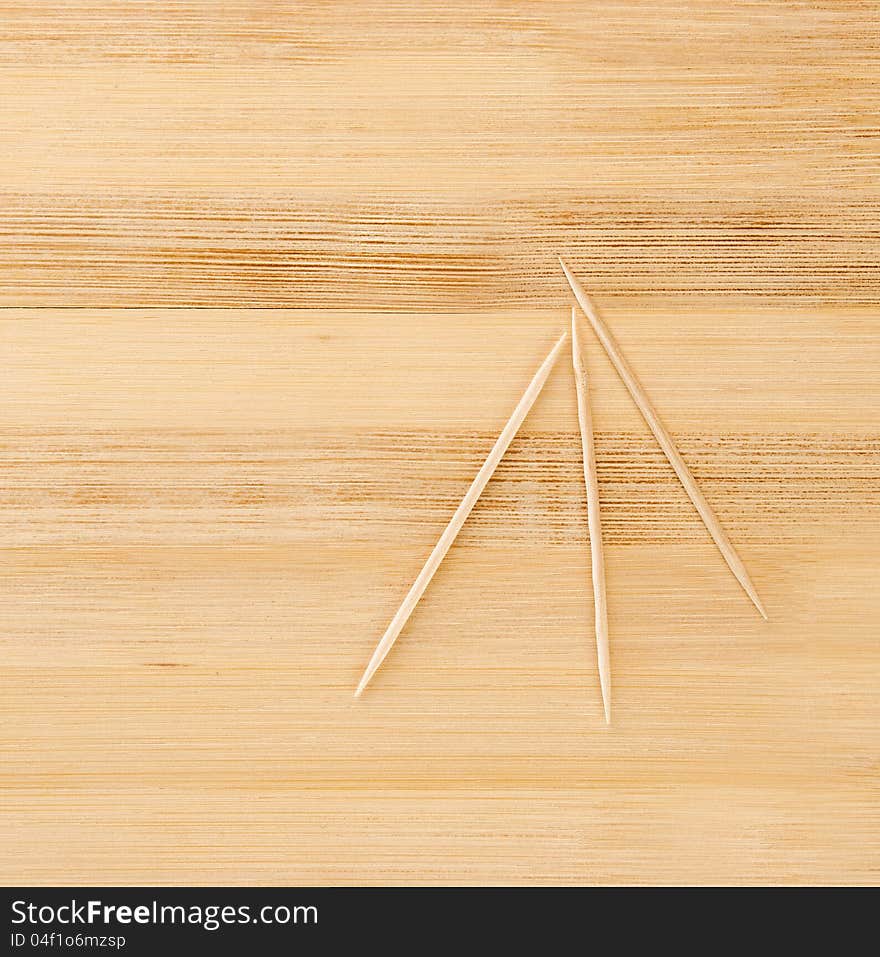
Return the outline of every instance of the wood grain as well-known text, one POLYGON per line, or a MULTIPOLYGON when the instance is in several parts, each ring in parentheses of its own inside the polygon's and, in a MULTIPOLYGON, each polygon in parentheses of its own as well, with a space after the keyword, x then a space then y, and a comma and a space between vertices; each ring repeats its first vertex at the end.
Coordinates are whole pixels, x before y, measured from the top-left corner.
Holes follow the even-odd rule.
POLYGON ((880 426, 879 12, 859 2, 429 3, 69 2, 0 4, 0 54, 0 552, 3 739, 0 872, 2 883, 876 883, 880 878, 880 426), (614 652, 615 723, 607 729, 599 712, 575 386, 560 363, 366 697, 350 698, 362 665, 569 311, 560 253, 588 286, 750 571, 772 618, 763 624, 749 608, 598 344, 587 340, 614 652))

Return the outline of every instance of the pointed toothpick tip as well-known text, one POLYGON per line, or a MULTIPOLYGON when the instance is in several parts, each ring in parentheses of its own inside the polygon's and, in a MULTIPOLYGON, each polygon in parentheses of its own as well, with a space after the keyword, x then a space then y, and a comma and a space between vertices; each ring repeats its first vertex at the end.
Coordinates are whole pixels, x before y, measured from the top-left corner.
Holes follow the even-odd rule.
POLYGON ((590 315, 590 310, 594 308, 592 301, 581 283, 574 275, 564 260, 558 256, 561 267, 563 271, 578 305, 587 317, 592 323, 593 319, 590 315))
POLYGON ((740 582, 744 590, 765 622, 769 620, 766 610, 751 580, 746 576, 745 580, 740 582))
POLYGON ((558 261, 564 273, 570 284, 571 284, 573 277, 571 272, 568 266, 561 256, 558 257, 558 261))
POLYGON ((558 351, 563 347, 569 336, 569 332, 568 329, 565 329, 555 344, 551 352, 550 356, 555 356, 558 351))
POLYGON ((610 689, 608 679, 611 676, 600 675, 600 684, 604 714, 606 725, 611 725, 611 700, 610 689))

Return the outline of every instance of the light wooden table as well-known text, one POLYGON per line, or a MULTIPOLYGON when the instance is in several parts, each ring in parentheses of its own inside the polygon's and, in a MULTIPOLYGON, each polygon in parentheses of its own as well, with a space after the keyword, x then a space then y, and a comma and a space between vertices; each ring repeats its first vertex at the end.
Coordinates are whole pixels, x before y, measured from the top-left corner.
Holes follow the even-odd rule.
POLYGON ((864 3, 473 3, 70 2, 5 4, 0 42, 0 495, 3 883, 230 883, 875 882, 880 880, 880 132, 880 8, 864 3), (371 650, 535 368, 567 321, 569 298, 555 255, 565 254, 594 295, 740 551, 772 616, 764 625, 729 573, 594 339, 588 340, 607 551, 615 724, 604 726, 597 680, 574 384, 565 358, 369 692, 357 703, 351 695, 371 650))

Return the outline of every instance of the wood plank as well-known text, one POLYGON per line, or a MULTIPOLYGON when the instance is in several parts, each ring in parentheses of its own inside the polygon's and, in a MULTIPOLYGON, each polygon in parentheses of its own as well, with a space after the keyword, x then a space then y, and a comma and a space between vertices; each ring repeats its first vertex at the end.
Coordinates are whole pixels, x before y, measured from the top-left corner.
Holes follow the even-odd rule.
POLYGON ((574 382, 555 374, 367 697, 356 707, 350 697, 361 668, 544 349, 559 330, 556 310, 435 315, 264 310, 5 310, 0 329, 12 365, 0 396, 4 697, 17 731, 3 767, 13 836, 8 866, 31 881, 86 880, 95 870, 121 880, 370 882, 876 880, 878 727, 875 570, 880 519, 880 448, 872 374, 877 344, 863 308, 757 307, 735 317, 707 302, 693 314, 670 302, 647 314, 629 302, 615 317, 684 451, 761 587, 772 618, 767 626, 752 613, 595 342, 589 342, 614 644, 615 726, 605 731, 594 663, 584 507, 574 382), (133 802, 123 867, 96 823, 111 801, 133 802), (383 788, 403 816, 369 836, 383 788), (471 822, 453 841, 447 832, 451 815, 465 812, 471 822), (37 852, 48 839, 64 849, 63 867, 37 852), (283 833, 281 854, 262 837, 266 827, 283 833), (232 819, 218 856, 216 821, 232 819), (244 806, 265 808, 268 817, 238 814, 244 806), (842 807, 832 826, 822 809, 842 807))
POLYGON ((875 263, 880 241, 877 196, 858 197, 846 184, 802 199, 777 190, 748 200, 715 198, 719 185, 709 185, 698 198, 652 197, 655 180, 636 179, 623 197, 569 196, 493 202, 470 196, 444 201, 418 194, 404 200, 362 193, 357 199, 310 199, 301 192, 244 194, 229 183, 234 200, 187 191, 171 196, 156 191, 62 192, 7 192, 0 194, 4 216, 0 234, 0 304, 12 306, 250 306, 411 310, 433 313, 482 307, 563 307, 569 293, 559 273, 557 256, 562 253, 598 296, 686 296, 726 298, 734 308, 760 298, 773 302, 879 303, 880 291, 875 263), (851 199, 839 200, 837 188, 847 189, 851 199))
POLYGON ((564 253, 597 293, 710 292, 715 294, 878 301, 877 69, 877 12, 862 4, 678 2, 529 4, 515 2, 363 5, 224 3, 114 3, 73 0, 60 6, 4 3, 4 34, 0 41, 0 86, 15 93, 0 100, 1 209, 0 303, 12 305, 289 305, 427 309, 559 302, 556 254, 564 253))
POLYGON ((16 716, 16 745, 3 765, 11 839, 4 843, 5 866, 30 881, 85 880, 96 871, 121 881, 357 881, 780 881, 877 882, 877 748, 875 538, 803 552, 802 546, 751 548, 749 557, 772 602, 785 610, 765 626, 747 610, 710 546, 610 546, 607 555, 615 674, 615 725, 605 728, 592 649, 586 557, 583 547, 470 543, 451 553, 369 695, 354 705, 351 687, 421 553, 418 549, 352 546, 69 549, 3 552, 6 617, 19 625, 4 641, 4 702, 16 716))

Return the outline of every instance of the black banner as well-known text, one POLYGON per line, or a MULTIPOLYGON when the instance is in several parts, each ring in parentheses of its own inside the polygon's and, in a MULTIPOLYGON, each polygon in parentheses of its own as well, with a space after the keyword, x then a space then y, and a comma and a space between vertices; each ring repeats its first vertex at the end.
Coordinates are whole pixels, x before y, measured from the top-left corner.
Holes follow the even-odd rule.
POLYGON ((175 955, 224 950, 260 953, 285 948, 288 953, 344 953, 354 947, 384 954, 433 952, 439 946, 466 953, 478 952, 478 942, 492 941, 491 951, 541 954, 603 948, 619 951, 653 942, 678 949, 690 942, 713 951, 718 943, 764 949, 774 939, 788 949, 796 937, 806 936, 814 946, 824 939, 838 946, 877 910, 877 891, 665 889, 555 888, 267 888, 75 887, 71 888, 6 888, 2 890, 6 952, 22 956, 61 954, 175 955), (834 921, 828 917, 832 898, 834 921))

